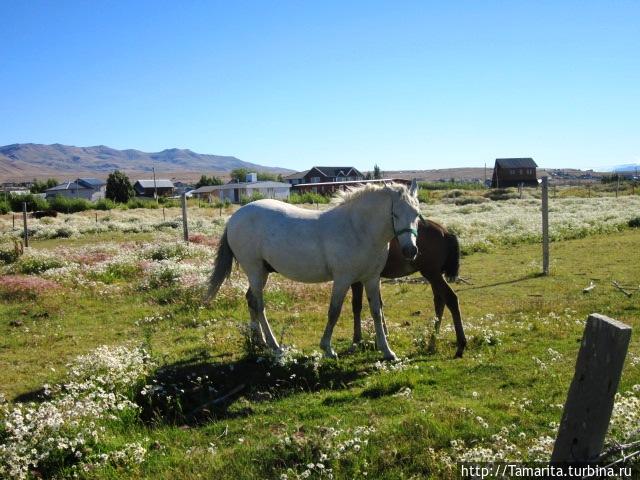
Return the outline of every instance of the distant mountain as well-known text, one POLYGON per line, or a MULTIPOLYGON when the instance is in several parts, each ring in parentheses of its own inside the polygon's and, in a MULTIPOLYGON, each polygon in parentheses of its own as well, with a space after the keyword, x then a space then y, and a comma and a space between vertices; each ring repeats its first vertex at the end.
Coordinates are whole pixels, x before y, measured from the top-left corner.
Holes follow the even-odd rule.
POLYGON ((79 174, 92 174, 105 177, 109 173, 116 169, 128 172, 151 173, 153 166, 160 175, 179 172, 200 172, 209 174, 213 172, 228 172, 236 168, 245 168, 253 171, 288 174, 293 172, 287 169, 263 166, 243 161, 235 157, 204 154, 199 154, 187 149, 169 149, 154 153, 148 153, 133 149, 119 150, 105 146, 79 147, 57 144, 49 145, 26 143, 28 144, 14 144, 0 147, 0 177, 12 178, 47 175, 72 176, 79 174))
POLYGON ((624 165, 613 166, 615 167, 610 167, 610 171, 615 172, 631 172, 640 170, 640 164, 622 164, 624 165))
POLYGON ((640 164, 636 163, 625 163, 625 164, 599 168, 601 172, 632 172, 636 170, 640 170, 640 164))

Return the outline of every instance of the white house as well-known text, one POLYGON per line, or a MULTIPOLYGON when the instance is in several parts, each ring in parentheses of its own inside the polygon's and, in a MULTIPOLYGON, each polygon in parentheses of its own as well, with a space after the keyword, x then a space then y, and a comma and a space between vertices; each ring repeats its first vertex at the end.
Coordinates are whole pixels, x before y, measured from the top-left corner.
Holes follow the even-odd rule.
POLYGON ((56 196, 61 196, 71 198, 82 198, 92 201, 96 201, 105 198, 106 186, 106 181, 94 178, 79 178, 74 181, 69 181, 48 189, 45 192, 45 198, 52 198, 56 196))
POLYGON ((251 198, 256 193, 266 198, 270 198, 283 200, 288 198, 291 185, 287 183, 271 181, 256 181, 252 182, 230 183, 222 185, 204 186, 190 192, 193 197, 204 199, 211 203, 215 198, 221 201, 228 200, 233 203, 240 203, 243 198, 251 198))

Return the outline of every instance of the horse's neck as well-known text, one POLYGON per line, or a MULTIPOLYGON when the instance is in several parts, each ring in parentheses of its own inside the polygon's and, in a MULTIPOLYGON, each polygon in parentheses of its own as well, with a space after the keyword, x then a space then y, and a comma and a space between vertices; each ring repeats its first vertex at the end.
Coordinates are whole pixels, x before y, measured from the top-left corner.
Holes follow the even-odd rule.
POLYGON ((353 200, 351 205, 348 206, 348 213, 350 216, 352 224, 355 225, 359 232, 365 235, 369 242, 383 245, 389 242, 393 236, 393 226, 391 220, 391 199, 388 193, 383 190, 379 190, 357 199, 353 200))

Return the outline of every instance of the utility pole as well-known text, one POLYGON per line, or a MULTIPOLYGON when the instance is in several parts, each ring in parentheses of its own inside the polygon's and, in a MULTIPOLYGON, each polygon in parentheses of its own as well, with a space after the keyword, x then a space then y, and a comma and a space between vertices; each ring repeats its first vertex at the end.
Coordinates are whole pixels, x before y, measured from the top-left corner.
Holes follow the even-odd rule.
POLYGON ((155 167, 152 167, 153 176, 154 188, 154 198, 155 198, 157 203, 158 203, 157 184, 156 182, 155 167))

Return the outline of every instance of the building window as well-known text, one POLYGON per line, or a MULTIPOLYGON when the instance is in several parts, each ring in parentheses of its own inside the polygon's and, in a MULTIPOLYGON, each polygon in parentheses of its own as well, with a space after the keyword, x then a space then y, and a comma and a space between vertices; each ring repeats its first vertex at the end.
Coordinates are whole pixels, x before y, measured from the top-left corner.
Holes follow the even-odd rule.
POLYGON ((320 183, 320 177, 311 177, 311 183, 320 183))

